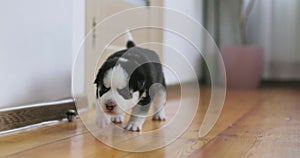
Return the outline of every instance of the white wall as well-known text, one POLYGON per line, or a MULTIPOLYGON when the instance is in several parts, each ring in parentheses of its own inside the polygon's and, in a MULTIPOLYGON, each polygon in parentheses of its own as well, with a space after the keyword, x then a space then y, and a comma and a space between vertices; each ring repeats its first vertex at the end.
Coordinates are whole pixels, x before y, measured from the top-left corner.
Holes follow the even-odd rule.
POLYGON ((31 103, 53 101, 71 96, 71 77, 72 55, 72 0, 25 0, 4 0, 0 2, 0 71, 1 75, 0 80, 0 108, 6 107, 17 106, 31 103))
MULTIPOLYGON (((200 76, 201 69, 200 64, 201 66, 201 56, 199 56, 199 52, 196 51, 189 42, 178 36, 172 33, 165 31, 164 34, 164 44, 169 45, 175 49, 177 49, 179 53, 187 58, 194 69, 198 76, 200 76)), ((164 6, 168 8, 174 9, 183 12, 196 20, 200 23, 202 22, 202 0, 190 0, 186 1, 178 0, 165 0, 164 6)), ((192 75, 190 71, 186 71, 185 67, 180 64, 181 59, 174 59, 174 55, 175 51, 169 48, 165 47, 164 52, 164 56, 163 56, 165 64, 170 66, 176 71, 184 76, 181 82, 188 82, 192 80, 192 75)), ((171 72, 164 68, 166 79, 167 84, 177 84, 178 82, 177 78, 171 72)), ((171 23, 170 24, 171 18, 177 18, 166 14, 164 18, 164 26, 167 27, 171 25, 177 25, 183 28, 180 29, 185 29, 185 24, 181 24, 179 20, 177 24, 171 23)), ((199 34, 199 38, 201 35, 200 26, 198 30, 190 30, 195 34, 199 34)))
POLYGON ((72 0, 73 6, 72 30, 72 51, 73 56, 72 61, 73 61, 72 66, 73 66, 72 73, 72 89, 73 95, 81 95, 85 93, 85 86, 84 88, 85 82, 84 84, 85 74, 85 54, 84 56, 85 50, 85 43, 84 43, 86 31, 86 0, 72 0))

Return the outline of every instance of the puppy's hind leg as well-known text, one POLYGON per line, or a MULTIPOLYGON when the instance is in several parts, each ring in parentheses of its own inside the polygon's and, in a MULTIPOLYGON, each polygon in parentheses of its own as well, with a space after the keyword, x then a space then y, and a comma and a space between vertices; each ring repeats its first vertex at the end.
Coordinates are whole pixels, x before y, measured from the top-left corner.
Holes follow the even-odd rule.
POLYGON ((165 121, 166 119, 166 115, 164 109, 166 102, 166 100, 167 94, 165 89, 162 89, 158 91, 155 96, 153 102, 153 106, 154 114, 152 118, 152 120, 159 121, 165 121))

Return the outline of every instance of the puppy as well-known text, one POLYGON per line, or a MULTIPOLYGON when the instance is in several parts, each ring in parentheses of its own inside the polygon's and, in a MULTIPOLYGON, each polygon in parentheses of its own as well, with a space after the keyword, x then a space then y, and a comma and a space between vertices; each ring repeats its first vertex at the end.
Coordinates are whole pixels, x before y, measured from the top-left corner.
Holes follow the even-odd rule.
POLYGON ((152 116, 153 120, 158 120, 162 121, 166 119, 166 116, 163 108, 166 103, 166 86, 161 64, 158 56, 154 51, 147 49, 136 47, 129 32, 127 32, 127 49, 119 51, 108 57, 108 58, 99 70, 95 82, 97 88, 96 93, 96 124, 100 127, 104 127, 111 122, 118 123, 122 123, 124 120, 124 112, 131 110, 131 115, 125 129, 131 131, 142 131, 142 126, 148 113, 150 106, 153 106, 154 115, 152 116), (106 117, 109 117, 110 121, 108 123, 106 117))

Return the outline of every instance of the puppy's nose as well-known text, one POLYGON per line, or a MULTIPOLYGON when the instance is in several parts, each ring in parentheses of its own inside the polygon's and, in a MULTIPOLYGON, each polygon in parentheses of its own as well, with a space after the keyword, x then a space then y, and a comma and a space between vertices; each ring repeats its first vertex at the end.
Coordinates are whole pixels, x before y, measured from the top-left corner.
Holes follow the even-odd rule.
POLYGON ((116 106, 116 104, 112 101, 108 101, 104 104, 106 105, 106 109, 110 111, 112 111, 116 106))

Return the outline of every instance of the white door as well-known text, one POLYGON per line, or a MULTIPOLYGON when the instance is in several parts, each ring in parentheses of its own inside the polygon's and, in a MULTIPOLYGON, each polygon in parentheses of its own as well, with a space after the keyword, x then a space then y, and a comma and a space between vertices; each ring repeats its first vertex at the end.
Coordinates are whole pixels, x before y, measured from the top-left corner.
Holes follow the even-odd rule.
MULTIPOLYGON (((87 12, 86 28, 87 36, 85 46, 85 91, 91 104, 93 104, 95 99, 95 86, 93 83, 97 70, 109 55, 119 50, 124 49, 126 44, 124 34, 127 29, 132 30, 133 37, 137 45, 150 42, 156 42, 161 43, 163 40, 162 31, 147 28, 150 24, 157 23, 162 24, 163 13, 153 13, 146 5, 162 6, 162 0, 154 0, 150 1, 142 0, 92 0, 87 2, 87 12), (136 11, 127 12, 124 10, 135 8, 137 7, 143 7, 136 11), (115 17, 110 17, 116 14, 122 14, 125 16, 115 17), (135 28, 135 26, 146 26, 142 28, 135 28), (103 56, 99 59, 100 54, 103 56), (105 27, 103 24, 104 19, 105 27)), ((162 50, 158 48, 157 52, 160 56, 162 54, 162 50)))

